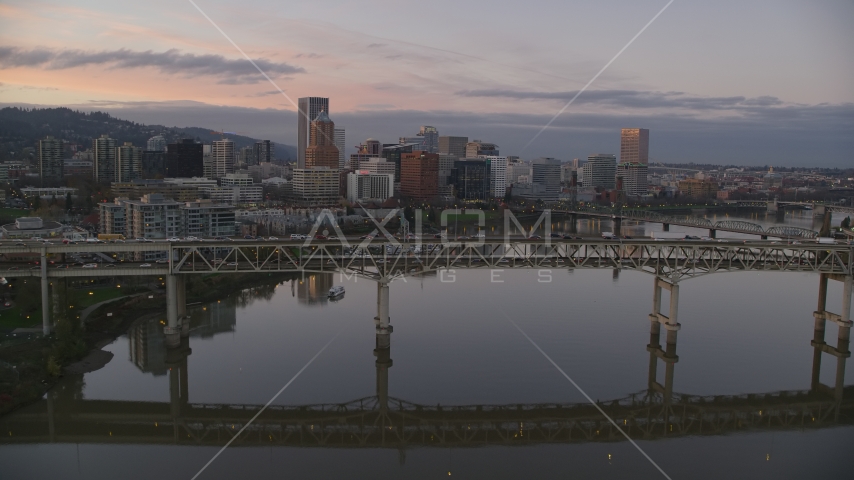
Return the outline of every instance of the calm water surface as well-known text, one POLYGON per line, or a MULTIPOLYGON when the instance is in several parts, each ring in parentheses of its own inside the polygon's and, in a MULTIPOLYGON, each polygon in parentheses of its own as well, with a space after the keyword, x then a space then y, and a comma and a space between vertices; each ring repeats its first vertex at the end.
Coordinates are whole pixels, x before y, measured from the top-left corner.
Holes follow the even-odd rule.
MULTIPOLYGON (((272 403, 271 407, 345 403, 376 395, 384 380, 374 355, 377 284, 327 273, 191 308, 193 329, 187 346, 185 379, 170 373, 170 368, 183 368, 181 357, 167 356, 157 316, 137 322, 126 335, 104 348, 115 356, 104 368, 86 375, 65 377, 49 399, 0 419, 12 439, 0 446, 1 478, 192 478, 229 439, 175 442, 169 435, 139 436, 127 424, 146 422, 147 407, 169 406, 172 392, 182 381, 190 404, 210 406, 264 405, 331 339, 329 347, 272 403), (337 302, 324 298, 331 285, 345 285, 347 294, 337 302), (129 409, 122 425, 103 419, 123 409, 129 409), (50 410, 54 416, 51 444, 50 410)), ((457 271, 454 283, 435 276, 395 281, 390 286, 391 343, 387 390, 389 397, 430 409, 467 405, 585 404, 585 398, 512 326, 515 321, 592 399, 605 403, 647 391, 650 354, 647 349, 654 277, 642 273, 605 270, 504 271, 494 283, 488 271, 457 271)), ((817 303, 818 275, 796 273, 720 273, 680 283, 678 361, 674 366, 673 391, 684 395, 723 396, 809 390, 813 365, 813 311, 817 303)), ((472 447, 411 444, 341 448, 331 439, 327 447, 239 442, 222 453, 198 478, 446 478, 449 472, 456 478, 665 478, 628 442, 614 437, 613 441, 495 444, 472 447)), ((636 443, 672 478, 851 478, 854 426, 829 419, 821 426, 730 429, 725 434, 639 437, 636 443)), ((836 360, 824 354, 820 379, 826 385, 834 385, 836 360)), ((842 300, 841 284, 830 282, 828 310, 839 311, 842 300)), ((786 223, 813 228, 809 212, 786 223)), ((830 323, 825 339, 835 346, 836 330, 830 323)), ((611 228, 591 222, 582 226, 590 232, 611 228)), ((844 384, 854 384, 854 368, 846 369, 844 384)), ((664 365, 659 361, 657 381, 664 382, 664 365)), ((637 225, 637 233, 660 227, 637 225)))

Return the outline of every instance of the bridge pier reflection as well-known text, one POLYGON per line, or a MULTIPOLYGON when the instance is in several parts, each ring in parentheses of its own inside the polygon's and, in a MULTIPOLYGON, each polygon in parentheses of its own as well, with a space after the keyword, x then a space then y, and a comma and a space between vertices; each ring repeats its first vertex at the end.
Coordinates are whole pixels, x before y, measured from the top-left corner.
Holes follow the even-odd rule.
POLYGON ((681 326, 677 321, 679 286, 656 277, 654 286, 653 305, 653 312, 649 315, 650 325, 650 341, 646 348, 650 355, 648 377, 648 385, 649 393, 659 393, 663 394, 665 405, 669 406, 672 398, 674 369, 678 359, 676 352, 677 333, 681 326), (668 316, 661 313, 662 288, 670 291, 670 302, 668 316), (665 373, 664 386, 657 381, 657 369, 659 359, 665 363, 665 373), (660 340, 660 332, 663 325, 666 331, 665 345, 663 349, 660 340))
POLYGON ((181 346, 181 338, 189 336, 189 322, 186 311, 186 278, 181 275, 170 274, 166 276, 167 318, 167 324, 164 328, 164 332, 167 347, 172 348, 177 348, 181 346))
POLYGON ((187 337, 179 338, 179 345, 175 348, 168 349, 166 353, 166 365, 169 369, 170 412, 172 420, 174 439, 177 444, 179 440, 179 428, 183 421, 182 419, 188 411, 189 400, 188 385, 188 357, 192 352, 189 346, 189 340, 187 337))
POLYGON ((820 278, 817 310, 813 313, 814 319, 814 336, 811 344, 814 348, 811 384, 811 391, 822 391, 831 395, 838 401, 842 400, 844 381, 845 365, 847 358, 851 356, 849 348, 850 332, 853 323, 850 318, 851 310, 852 276, 821 274, 820 278), (842 310, 839 315, 826 310, 828 282, 830 279, 841 281, 843 286, 842 310), (832 388, 821 383, 820 377, 822 353, 826 353, 836 358, 836 372, 834 385, 832 388), (838 331, 836 347, 828 345, 825 340, 826 326, 828 320, 838 324, 838 331))

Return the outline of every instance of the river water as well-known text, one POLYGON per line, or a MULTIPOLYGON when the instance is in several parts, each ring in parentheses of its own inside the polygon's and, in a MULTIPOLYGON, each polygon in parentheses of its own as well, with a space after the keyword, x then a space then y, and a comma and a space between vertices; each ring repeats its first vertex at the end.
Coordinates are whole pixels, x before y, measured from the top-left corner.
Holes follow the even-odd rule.
MULTIPOLYGON (((603 404, 636 394, 640 398, 649 386, 649 335, 654 277, 636 272, 604 270, 504 271, 495 276, 486 271, 460 270, 452 277, 431 276, 394 281, 390 286, 391 367, 378 368, 375 352, 376 283, 329 273, 242 292, 219 301, 190 307, 192 331, 182 355, 168 354, 161 336, 160 314, 142 320, 104 349, 115 356, 105 367, 88 374, 66 376, 45 400, 1 418, 0 468, 4 479, 54 478, 91 479, 136 478, 194 478, 231 438, 183 438, 198 431, 192 417, 184 430, 166 425, 147 425, 150 408, 170 405, 179 382, 195 412, 270 403, 270 408, 346 403, 376 396, 387 378, 387 395, 424 410, 451 412, 455 406, 504 406, 514 411, 535 404, 589 404, 587 397, 603 404), (347 294, 336 302, 325 296, 332 285, 344 285, 347 294), (183 369, 182 380, 172 370, 183 369), (566 373, 561 374, 544 354, 566 373)), ((430 442, 412 436, 409 442, 342 446, 331 437, 324 446, 311 439, 303 445, 241 440, 223 451, 197 478, 544 478, 849 478, 854 462, 848 450, 854 438, 854 425, 830 417, 782 426, 743 425, 712 434, 669 435, 666 431, 634 438, 637 447, 621 438, 547 442, 497 439, 467 447, 463 442, 430 442)), ((679 300, 679 330, 672 389, 679 395, 718 397, 810 390, 813 367, 813 318, 819 283, 817 275, 796 273, 719 273, 682 282, 679 300)), ((819 377, 823 384, 834 386, 837 360, 824 353, 819 377)), ((831 281, 828 294, 828 311, 839 311, 842 301, 841 283, 831 281)), ((786 224, 816 229, 808 212, 787 213, 786 224)), ((610 229, 609 222, 581 222, 579 234, 610 229)), ((659 225, 629 225, 626 232, 650 232, 659 225)), ((825 339, 835 346, 836 327, 829 323, 825 339)), ((848 367, 843 378, 846 386, 854 383, 854 368, 848 367)), ((656 381, 665 382, 664 363, 658 362, 656 381)), ((752 219, 767 226, 777 220, 762 215, 752 219)), ((794 414, 802 403, 794 397, 787 408, 794 414)), ((604 432, 609 421, 597 418, 604 432)))

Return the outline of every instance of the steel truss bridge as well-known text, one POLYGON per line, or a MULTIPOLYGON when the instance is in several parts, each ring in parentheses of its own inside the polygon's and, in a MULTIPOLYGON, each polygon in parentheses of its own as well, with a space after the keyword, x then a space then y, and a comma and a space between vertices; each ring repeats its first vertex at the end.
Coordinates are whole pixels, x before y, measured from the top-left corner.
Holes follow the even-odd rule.
POLYGON ((605 207, 596 207, 584 208, 580 207, 572 210, 560 211, 551 211, 552 215, 560 214, 567 215, 577 215, 627 220, 634 220, 662 224, 669 228, 669 225, 678 225, 709 230, 711 237, 717 230, 737 233, 759 235, 764 238, 770 237, 783 238, 804 238, 809 239, 818 237, 817 231, 791 226, 775 226, 766 230, 761 225, 741 220, 725 220, 713 222, 706 218, 688 215, 684 216, 666 215, 658 212, 647 210, 623 209, 613 209, 605 207))
POLYGON ((787 244, 765 241, 658 241, 646 239, 630 240, 564 240, 560 239, 524 240, 482 239, 431 244, 421 243, 406 243, 380 238, 346 246, 338 241, 228 242, 205 241, 182 243, 158 242, 142 243, 0 247, 0 255, 10 257, 20 254, 40 254, 45 268, 15 269, 14 263, 0 263, 0 277, 74 277, 251 273, 306 273, 343 272, 378 279, 427 274, 446 269, 566 268, 571 269, 597 268, 635 270, 675 281, 720 272, 745 271, 786 271, 850 275, 854 268, 854 246, 839 244, 821 244, 811 243, 787 244), (142 268, 143 261, 114 262, 111 269, 104 264, 94 268, 47 266, 52 259, 61 264, 64 254, 89 252, 130 256, 147 252, 160 252, 169 263, 152 263, 142 268))
MULTIPOLYGON (((453 406, 421 405, 394 398, 372 396, 344 403, 294 406, 270 406, 233 442, 235 446, 274 445, 316 447, 364 447, 526 445, 546 443, 606 442, 623 441, 624 437, 590 404, 530 404, 453 406)), ((44 400, 1 421, 4 432, 1 443, 80 443, 221 445, 230 440, 260 409, 261 405, 179 404, 125 401, 81 400, 55 407, 44 400)), ((823 428, 854 423, 854 402, 851 387, 846 387, 848 400, 837 401, 827 394, 809 391, 792 391, 753 395, 704 397, 678 394, 668 403, 659 394, 646 392, 598 404, 635 440, 701 435, 719 435, 733 432, 823 428)))

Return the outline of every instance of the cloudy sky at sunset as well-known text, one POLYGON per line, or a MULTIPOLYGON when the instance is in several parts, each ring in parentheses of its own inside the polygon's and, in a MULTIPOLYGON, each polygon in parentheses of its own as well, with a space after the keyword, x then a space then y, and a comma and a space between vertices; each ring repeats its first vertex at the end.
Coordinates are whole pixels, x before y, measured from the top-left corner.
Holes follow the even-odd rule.
MULTIPOLYGON (((389 143, 404 135, 414 135, 422 124, 436 125, 441 134, 470 136, 499 144, 502 154, 569 159, 598 152, 618 153, 620 127, 645 127, 651 130, 650 156, 657 161, 854 167, 854 12, 851 0, 674 1, 542 135, 525 147, 536 134, 669 0, 609 0, 586 2, 531 0, 526 2, 438 0, 419 2, 380 0, 343 1, 193 0, 293 101, 302 96, 330 96, 330 118, 346 128, 349 147, 371 136, 389 143)), ((296 110, 188 0, 150 0, 146 2, 5 0, 0 5, 0 104, 59 105, 88 110, 106 110, 119 117, 147 123, 224 129, 290 144, 296 144, 296 110)))

